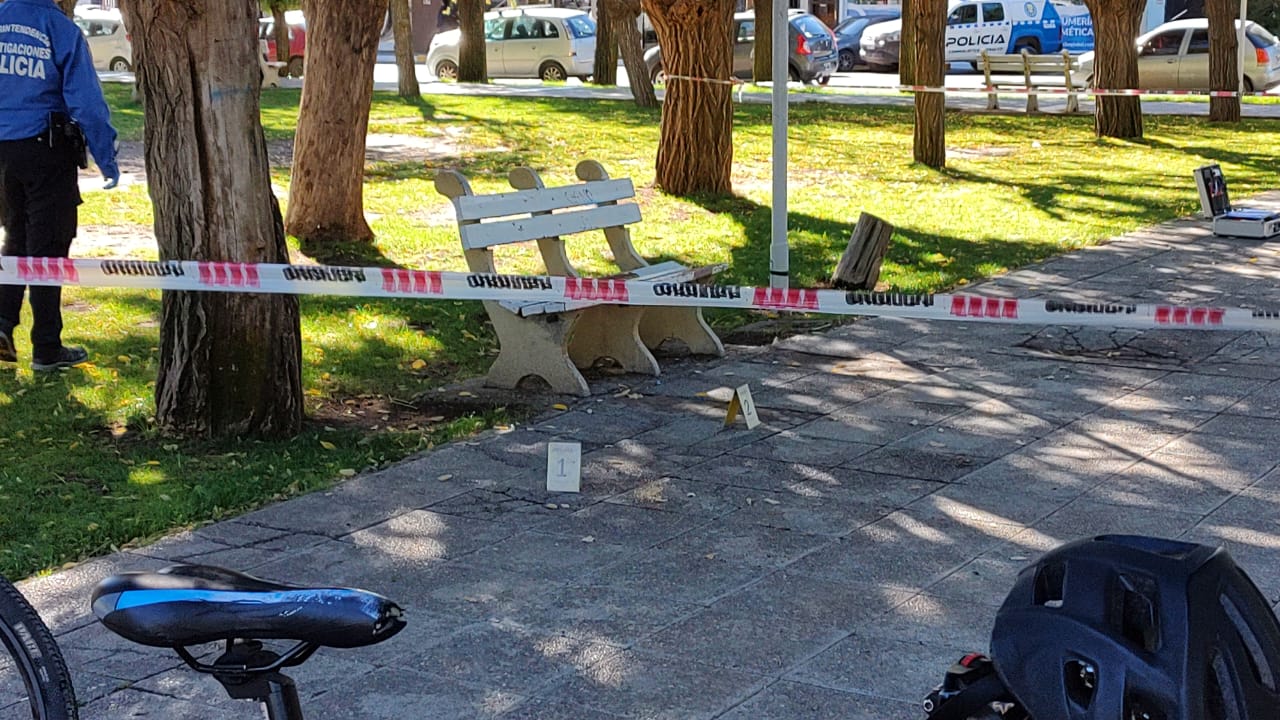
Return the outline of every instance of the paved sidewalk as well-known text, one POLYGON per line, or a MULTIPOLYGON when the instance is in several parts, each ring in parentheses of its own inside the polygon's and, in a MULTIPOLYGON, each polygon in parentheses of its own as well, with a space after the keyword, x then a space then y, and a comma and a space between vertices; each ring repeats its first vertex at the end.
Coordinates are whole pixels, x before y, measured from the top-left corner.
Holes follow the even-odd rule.
MULTIPOLYGON (((295 673, 309 718, 531 718, 589 720, 632 718, 755 720, 918 718, 920 700, 962 652, 985 648, 994 613, 1020 567, 1061 542, 1102 532, 1144 533, 1226 544, 1274 604, 1280 600, 1280 344, 1273 336, 1235 332, 1160 332, 870 319, 823 334, 794 337, 767 348, 734 347, 724 360, 666 362, 662 378, 596 380, 599 394, 504 434, 491 432, 314 494, 23 584, 67 650, 85 718, 249 718, 256 712, 165 652, 119 642, 92 621, 87 601, 93 584, 111 572, 188 560, 226 565, 276 580, 361 586, 391 595, 408 609, 410 626, 377 648, 321 652, 295 673), (580 496, 544 493, 545 444, 555 439, 583 443, 584 483, 580 496), (721 429, 729 387, 750 382, 765 425, 721 429)), ((1243 305, 1280 305, 1280 243, 1212 238, 1201 221, 1182 219, 1005 276, 974 289, 979 292, 1243 305)))

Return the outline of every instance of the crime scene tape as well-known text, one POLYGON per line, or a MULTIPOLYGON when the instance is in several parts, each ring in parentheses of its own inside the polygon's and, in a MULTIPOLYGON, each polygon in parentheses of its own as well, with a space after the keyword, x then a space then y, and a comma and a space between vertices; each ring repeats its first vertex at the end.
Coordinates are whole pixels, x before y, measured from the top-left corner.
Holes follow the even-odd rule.
MULTIPOLYGON (((1033 88, 1006 86, 977 86, 973 87, 912 85, 839 85, 839 90, 869 90, 904 93, 932 93, 986 95, 1074 95, 1097 96, 1153 96, 1252 97, 1280 97, 1280 93, 1259 91, 1194 90, 1182 89, 1124 89, 1048 87, 1038 86, 1033 88)), ((749 80, 709 78, 681 75, 666 75, 666 80, 679 80, 739 86, 750 84, 749 80)))
POLYGON ((355 296, 428 300, 484 300, 539 304, 538 312, 550 312, 595 304, 729 308, 933 320, 955 320, 1046 325, 1088 325, 1148 329, 1226 330, 1280 332, 1280 310, 1157 304, 1114 303, 1060 299, 1021 299, 962 294, 923 294, 812 289, 789 289, 642 280, 633 277, 577 278, 415 270, 390 268, 186 261, 164 260, 40 258, 0 256, 0 284, 49 285, 278 294, 355 296))

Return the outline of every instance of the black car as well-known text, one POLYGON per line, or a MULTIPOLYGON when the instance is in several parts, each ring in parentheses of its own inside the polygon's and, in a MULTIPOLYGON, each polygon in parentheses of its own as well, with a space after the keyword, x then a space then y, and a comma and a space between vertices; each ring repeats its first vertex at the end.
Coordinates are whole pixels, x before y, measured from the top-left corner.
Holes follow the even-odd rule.
POLYGON ((837 24, 833 32, 836 38, 839 52, 839 70, 843 72, 851 71, 857 66, 865 64, 860 52, 860 42, 864 30, 875 24, 901 18, 901 9, 896 7, 876 7, 866 10, 863 15, 849 17, 837 24))

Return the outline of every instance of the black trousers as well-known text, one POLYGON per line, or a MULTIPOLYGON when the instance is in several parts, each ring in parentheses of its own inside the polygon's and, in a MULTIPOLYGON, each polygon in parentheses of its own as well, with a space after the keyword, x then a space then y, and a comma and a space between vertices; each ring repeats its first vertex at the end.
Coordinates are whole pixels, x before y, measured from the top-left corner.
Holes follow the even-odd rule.
MULTIPOLYGON (((67 148, 50 149, 45 143, 35 140, 15 141, 0 141, 0 213, 6 234, 1 253, 6 256, 67 257, 77 229, 77 208, 81 201, 78 189, 76 158, 67 148)), ((31 340, 36 358, 48 358, 61 348, 61 286, 31 286, 29 295, 32 314, 31 340)), ((12 335, 20 320, 20 312, 27 286, 0 284, 0 328, 12 335)))

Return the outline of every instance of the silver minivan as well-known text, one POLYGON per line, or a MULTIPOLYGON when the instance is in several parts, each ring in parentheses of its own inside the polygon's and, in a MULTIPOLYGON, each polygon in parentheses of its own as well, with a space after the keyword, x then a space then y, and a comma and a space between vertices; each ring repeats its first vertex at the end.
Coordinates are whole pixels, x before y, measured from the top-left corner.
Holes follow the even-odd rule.
MULTIPOLYGON (((494 78, 539 78, 545 81, 563 81, 570 77, 578 77, 585 82, 593 74, 596 42, 596 23, 588 14, 580 10, 549 7, 519 7, 489 12, 484 14, 484 26, 488 76, 494 78)), ((461 30, 456 29, 435 35, 427 56, 427 66, 441 80, 457 79, 461 30)))

